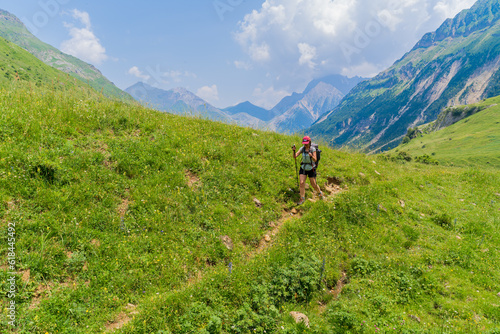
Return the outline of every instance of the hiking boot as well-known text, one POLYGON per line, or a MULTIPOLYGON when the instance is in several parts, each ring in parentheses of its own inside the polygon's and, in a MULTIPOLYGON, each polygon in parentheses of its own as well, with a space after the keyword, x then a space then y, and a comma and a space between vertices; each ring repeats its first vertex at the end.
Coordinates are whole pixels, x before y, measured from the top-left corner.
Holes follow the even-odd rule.
POLYGON ((301 197, 300 201, 296 204, 298 205, 302 205, 305 201, 305 197, 301 197))
POLYGON ((323 192, 320 191, 319 195, 318 195, 320 200, 323 200, 324 198, 323 192))

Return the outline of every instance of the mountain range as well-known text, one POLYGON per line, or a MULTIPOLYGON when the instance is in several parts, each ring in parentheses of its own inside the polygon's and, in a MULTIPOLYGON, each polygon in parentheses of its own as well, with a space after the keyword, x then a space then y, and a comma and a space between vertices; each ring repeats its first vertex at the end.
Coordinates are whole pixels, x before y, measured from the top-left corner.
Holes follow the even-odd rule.
POLYGON ((221 121, 228 121, 229 119, 227 115, 200 98, 194 94, 183 88, 176 88, 168 91, 156 88, 142 82, 140 82, 124 90, 137 100, 146 104, 150 107, 158 110, 167 111, 180 115, 197 116, 207 117, 212 120, 221 121))
POLYGON ((341 101, 339 105, 318 119, 308 131, 314 136, 321 136, 336 147, 342 146, 357 147, 368 152, 383 151, 397 146, 406 133, 408 128, 433 121, 445 107, 472 103, 500 94, 500 23, 500 4, 498 0, 479 0, 470 9, 462 11, 455 18, 446 20, 436 31, 427 34, 406 54, 392 66, 371 79, 360 83, 341 101))
POLYGON ((87 84, 107 96, 126 101, 131 101, 135 99, 159 110, 185 115, 195 115, 218 121, 286 133, 290 133, 300 131, 310 126, 324 113, 334 108, 355 85, 364 79, 359 77, 349 78, 338 75, 333 75, 317 79, 310 82, 302 93, 295 93, 282 99, 276 106, 269 110, 255 106, 247 101, 234 106, 223 109, 216 108, 182 87, 166 91, 142 83, 138 83, 122 91, 111 82, 94 66, 64 53, 53 47, 41 41, 29 32, 25 25, 15 16, 4 10, 0 10, 0 36, 26 50, 49 66, 58 69, 87 84))
POLYGON ((214 120, 227 122, 285 133, 290 133, 300 131, 308 127, 324 113, 334 108, 349 91, 353 86, 365 79, 360 77, 349 78, 339 75, 333 75, 311 81, 303 92, 284 97, 276 106, 269 110, 257 106, 247 101, 234 106, 223 109, 216 108, 187 90, 183 88, 176 88, 168 91, 153 87, 145 83, 140 82, 124 90, 137 100, 159 110, 172 112, 183 115, 199 115, 214 120))
POLYGON ((17 17, 4 10, 0 10, 0 36, 24 49, 46 64, 88 84, 95 89, 107 96, 126 101, 130 101, 134 98, 159 110, 185 115, 196 115, 213 120, 287 133, 299 131, 310 126, 319 116, 335 107, 350 89, 363 79, 359 77, 349 78, 338 75, 334 75, 310 81, 303 93, 295 93, 282 99, 274 108, 268 110, 256 106, 247 101, 225 109, 218 109, 184 88, 177 88, 167 91, 156 88, 143 83, 138 83, 123 91, 118 88, 111 82, 94 66, 72 56, 66 54, 36 38, 17 17))
MULTIPOLYGON (((479 0, 470 9, 462 11, 455 18, 446 20, 436 31, 427 34, 406 54, 392 66, 371 79, 357 77, 351 78, 335 75, 319 78, 310 82, 302 93, 295 93, 285 97, 275 106, 268 110, 254 105, 248 101, 223 109, 216 108, 184 88, 177 88, 166 91, 140 82, 122 91, 102 75, 95 67, 76 58, 65 54, 53 47, 40 41, 28 31, 22 22, 10 13, 0 10, 0 36, 23 48, 48 65, 60 70, 100 91, 107 96, 126 101, 132 101, 132 97, 156 109, 186 115, 194 115, 218 121, 285 133, 307 132, 313 136, 323 138, 336 147, 346 146, 359 148, 367 152, 376 152, 388 150, 397 146, 410 128, 434 121, 445 107, 473 103, 500 94, 500 23, 500 0, 479 0)), ((4 67, 5 75, 33 75, 20 67, 17 72, 4 67)))

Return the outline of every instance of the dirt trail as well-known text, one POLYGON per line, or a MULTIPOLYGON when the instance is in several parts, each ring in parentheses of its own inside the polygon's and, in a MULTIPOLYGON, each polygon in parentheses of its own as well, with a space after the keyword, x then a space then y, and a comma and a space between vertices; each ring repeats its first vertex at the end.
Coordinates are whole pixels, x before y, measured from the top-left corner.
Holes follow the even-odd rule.
POLYGON ((340 295, 344 286, 347 284, 349 280, 345 271, 342 271, 342 275, 337 282, 336 286, 329 292, 335 296, 333 297, 338 298, 340 295))
POLYGON ((290 211, 284 210, 281 218, 277 221, 270 224, 272 228, 260 241, 259 244, 255 250, 249 254, 249 258, 253 257, 256 255, 261 253, 273 244, 273 240, 274 241, 284 223, 291 219, 298 218, 302 217, 302 212, 294 208, 290 211))
MULTIPOLYGON (((302 217, 302 211, 300 206, 290 210, 284 209, 282 213, 282 217, 277 221, 270 224, 272 228, 260 241, 258 246, 255 251, 249 254, 249 258, 261 253, 272 245, 281 228, 288 220, 302 217)), ((324 184, 323 199, 324 201, 328 201, 336 195, 341 192, 347 190, 347 187, 343 188, 340 187, 341 183, 340 179, 334 178, 328 178, 328 181, 324 184)), ((314 202, 321 200, 316 193, 312 198, 308 199, 309 201, 314 202)))

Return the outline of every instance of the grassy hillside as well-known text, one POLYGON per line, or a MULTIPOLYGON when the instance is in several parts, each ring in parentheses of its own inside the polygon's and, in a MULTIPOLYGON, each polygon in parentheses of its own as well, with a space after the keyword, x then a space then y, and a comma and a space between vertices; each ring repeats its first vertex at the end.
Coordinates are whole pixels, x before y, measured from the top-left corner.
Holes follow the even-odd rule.
MULTIPOLYGON (((481 168, 490 167, 500 168, 500 105, 500 97, 495 97, 474 105, 468 106, 469 110, 480 109, 486 108, 478 113, 477 113, 443 129, 420 136, 395 149, 390 153, 396 153, 400 151, 408 152, 413 157, 419 157, 426 155, 439 162, 446 165, 465 166, 475 166, 481 168)), ((450 112, 459 114, 464 107, 458 107, 450 112)))
MULTIPOLYGON (((327 199, 293 207, 298 198, 295 171, 290 146, 301 139, 196 119, 184 118, 107 100, 85 93, 52 92, 47 88, 15 83, 0 92, 0 280, 3 297, 9 291, 8 240, 15 231, 17 333, 298 333, 468 333, 475 332, 496 333, 500 332, 500 258, 500 172, 393 162, 382 156, 365 156, 324 149, 318 181, 326 192, 333 192, 327 199), (290 315, 291 310, 307 314, 311 325, 296 324, 290 315)), ((9 328, 6 317, 9 298, 1 298, 1 329, 9 328)))
POLYGON ((64 89, 71 90, 75 88, 83 90, 90 91, 90 87, 79 80, 77 80, 66 74, 51 67, 46 65, 23 49, 1 37, 0 38, 0 85, 4 87, 9 85, 14 82, 22 81, 31 83, 34 86, 44 86, 49 87, 55 90, 60 90, 64 89))
POLYGON ((28 31, 22 22, 15 16, 5 11, 0 9, 0 36, 23 48, 48 65, 68 74, 82 82, 87 83, 97 91, 101 92, 106 96, 124 101, 130 102, 134 100, 130 95, 121 90, 100 73, 101 72, 93 66, 75 57, 68 55, 49 45, 41 41, 28 31))

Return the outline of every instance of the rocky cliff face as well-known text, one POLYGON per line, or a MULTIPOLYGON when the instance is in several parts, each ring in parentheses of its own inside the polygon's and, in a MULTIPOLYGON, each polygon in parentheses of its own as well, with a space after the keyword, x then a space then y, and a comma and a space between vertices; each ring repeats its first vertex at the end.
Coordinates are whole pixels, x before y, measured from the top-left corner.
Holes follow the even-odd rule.
POLYGON ((435 32, 427 35, 408 53, 391 67, 374 78, 358 85, 343 100, 338 107, 322 117, 309 131, 314 135, 319 135, 331 141, 332 145, 341 146, 346 145, 361 148, 369 152, 375 152, 392 148, 398 145, 408 128, 435 120, 444 107, 473 103, 485 98, 500 95, 500 85, 496 83, 500 78, 500 10, 499 0, 478 1, 471 9, 463 11, 452 20, 448 20, 435 32))

